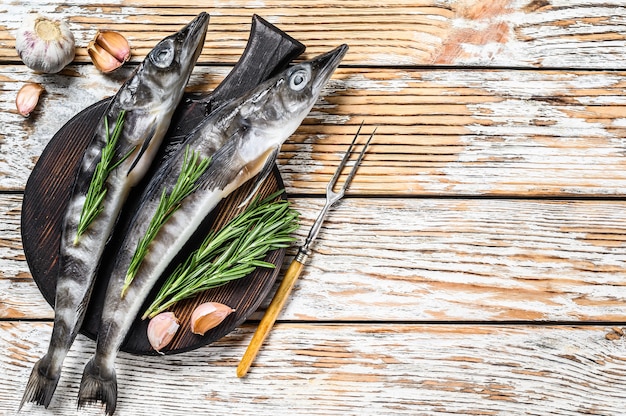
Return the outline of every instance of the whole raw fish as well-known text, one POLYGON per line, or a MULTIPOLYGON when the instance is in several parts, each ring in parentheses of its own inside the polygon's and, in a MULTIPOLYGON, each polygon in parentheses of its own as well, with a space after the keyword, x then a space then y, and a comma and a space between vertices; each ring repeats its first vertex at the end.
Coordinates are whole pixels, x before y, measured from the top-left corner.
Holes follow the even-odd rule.
POLYGON ((64 222, 59 257, 59 273, 56 286, 54 325, 48 351, 35 365, 28 381, 20 407, 27 402, 33 402, 48 407, 59 380, 63 361, 82 324, 94 283, 101 256, 129 191, 144 175, 169 126, 172 115, 182 97, 184 89, 203 46, 209 19, 208 14, 202 13, 184 28, 159 42, 113 98, 97 128, 80 164, 64 222), (108 126, 114 126, 120 112, 124 112, 124 123, 118 141, 114 159, 122 162, 108 174, 105 184, 106 191, 102 211, 81 235, 77 237, 78 222, 95 169, 110 132, 106 131, 104 119, 108 119, 108 126))
POLYGON ((220 201, 254 176, 260 184, 270 172, 282 143, 295 131, 315 103, 323 87, 339 64, 348 48, 345 44, 332 51, 289 68, 218 110, 187 138, 178 153, 159 171, 149 187, 150 193, 143 201, 117 254, 115 267, 110 279, 101 318, 95 355, 85 367, 79 393, 79 405, 99 401, 106 405, 107 415, 114 413, 117 397, 117 385, 114 362, 119 349, 148 294, 166 268, 205 218, 220 201), (138 243, 144 234, 164 189, 171 190, 181 169, 187 147, 196 152, 203 158, 212 157, 211 164, 198 181, 198 189, 183 200, 180 209, 173 214, 158 233, 132 282, 122 296, 127 271, 138 243))

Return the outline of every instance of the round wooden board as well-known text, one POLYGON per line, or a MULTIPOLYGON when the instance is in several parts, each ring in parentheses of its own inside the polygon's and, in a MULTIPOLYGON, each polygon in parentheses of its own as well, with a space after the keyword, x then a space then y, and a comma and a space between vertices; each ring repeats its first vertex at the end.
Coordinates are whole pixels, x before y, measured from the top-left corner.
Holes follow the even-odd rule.
MULTIPOLYGON (((75 174, 88 142, 109 101, 105 99, 83 110, 58 131, 43 151, 27 182, 23 201, 21 226, 24 251, 32 275, 47 302, 54 307, 58 260, 58 254, 62 225, 75 174)), ((304 45, 260 17, 253 15, 248 42, 242 56, 226 78, 210 94, 186 94, 174 115, 170 129, 164 141, 161 153, 156 156, 154 166, 160 165, 188 132, 203 118, 227 101, 244 93, 287 66, 289 62, 304 51, 304 45)), ((257 309, 270 290, 280 270, 284 255, 284 249, 268 254, 267 261, 276 265, 276 269, 259 269, 247 277, 216 289, 205 292, 194 299, 182 302, 172 309, 181 321, 181 330, 163 353, 176 353, 190 350, 210 343, 229 333, 257 309), (216 301, 228 305, 237 310, 218 326, 201 337, 193 334, 188 329, 189 318, 194 306, 205 301, 216 301)), ((111 267, 111 259, 136 205, 140 192, 132 192, 104 253, 98 277, 81 332, 94 340, 97 336, 99 319, 111 267)), ((221 203, 205 221, 174 263, 190 253, 212 227, 219 227, 239 212, 235 209, 251 190, 250 184, 246 184, 221 203)), ((121 349, 136 354, 156 354, 150 347, 146 335, 147 322, 137 319, 121 349)), ((263 196, 284 188, 277 167, 256 193, 263 196)), ((137 189, 145 185, 151 172, 137 189)), ((166 270, 164 277, 172 270, 166 270)))
MULTIPOLYGON (((54 302, 58 264, 58 254, 63 220, 70 195, 74 176, 89 140, 106 107, 107 100, 103 100, 82 111, 58 131, 46 147, 27 182, 22 211, 22 236, 25 255, 33 277, 45 299, 53 306, 54 302)), ((195 298, 180 303, 171 309, 180 320, 181 327, 173 341, 163 353, 178 353, 208 344, 229 333, 257 309, 270 290, 279 272, 284 256, 284 249, 269 253, 265 260, 276 265, 275 269, 258 269, 249 276, 201 294, 195 298), (215 301, 228 305, 236 310, 219 325, 202 336, 192 334, 189 329, 189 319, 193 308, 204 301, 215 301)), ((97 336, 99 319, 110 271, 112 254, 126 226, 125 222, 136 205, 136 201, 130 197, 121 215, 114 235, 108 244, 104 254, 94 291, 81 332, 94 340, 97 336)), ((236 208, 252 190, 249 182, 225 199, 204 222, 194 237, 181 253, 177 261, 189 254, 200 242, 212 227, 220 227, 242 210, 236 208)), ((137 318, 121 350, 137 354, 155 354, 148 342, 146 334, 147 322, 137 318)), ((274 171, 256 193, 263 196, 284 188, 278 169, 274 167, 274 171)), ((189 105, 191 101, 185 100, 181 106, 189 105)))

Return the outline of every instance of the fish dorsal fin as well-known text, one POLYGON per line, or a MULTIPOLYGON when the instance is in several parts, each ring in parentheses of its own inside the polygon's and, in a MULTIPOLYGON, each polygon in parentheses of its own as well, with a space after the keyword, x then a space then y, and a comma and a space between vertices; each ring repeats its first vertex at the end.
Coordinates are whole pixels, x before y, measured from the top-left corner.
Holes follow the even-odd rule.
POLYGON ((278 155, 280 149, 277 146, 266 159, 265 164, 256 176, 252 187, 250 191, 244 200, 239 204, 239 208, 247 205, 257 192, 262 184, 272 171, 275 165, 278 155))

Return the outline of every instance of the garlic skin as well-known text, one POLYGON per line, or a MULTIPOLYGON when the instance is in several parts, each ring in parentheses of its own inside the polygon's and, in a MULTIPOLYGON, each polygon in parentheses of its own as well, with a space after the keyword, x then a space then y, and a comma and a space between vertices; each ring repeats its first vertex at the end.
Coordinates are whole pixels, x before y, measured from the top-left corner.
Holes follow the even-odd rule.
POLYGON ((97 69, 104 73, 108 73, 113 71, 120 67, 131 58, 130 46, 126 38, 118 32, 105 30, 103 31, 98 31, 95 38, 88 44, 87 51, 93 63, 97 69))
POLYGON ((22 116, 27 117, 30 115, 37 105, 41 95, 45 90, 41 85, 34 83, 27 83, 22 86, 18 92, 16 98, 16 107, 18 111, 22 116))
POLYGON ((163 312, 151 319, 148 325, 147 334, 150 344, 155 351, 159 352, 170 343, 180 326, 179 322, 173 312, 163 312))
POLYGON ((215 302, 207 302, 199 305, 195 308, 191 316, 190 322, 191 330, 194 334, 203 335, 209 330, 217 326, 229 315, 235 310, 226 305, 215 302))
POLYGON ((49 18, 34 14, 26 17, 17 32, 15 47, 20 58, 26 66, 36 71, 46 73, 58 73, 75 58, 75 44, 74 37, 66 22, 49 18))

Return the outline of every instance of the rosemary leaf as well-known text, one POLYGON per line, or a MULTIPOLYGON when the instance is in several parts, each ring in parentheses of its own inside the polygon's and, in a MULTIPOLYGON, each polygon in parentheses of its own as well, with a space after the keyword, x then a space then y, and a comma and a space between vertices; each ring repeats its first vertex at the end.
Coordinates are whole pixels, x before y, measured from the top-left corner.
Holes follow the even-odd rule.
POLYGON ((101 158, 96 167, 91 180, 81 212, 77 229, 76 235, 74 239, 74 245, 78 244, 79 238, 87 229, 104 209, 103 203, 107 192, 105 185, 107 179, 110 173, 132 153, 132 151, 125 155, 118 162, 113 161, 115 154, 117 143, 123 127, 126 110, 121 110, 117 118, 113 133, 110 135, 108 120, 107 116, 104 117, 105 130, 105 145, 101 152, 101 158))
POLYGON ((157 209, 148 226, 146 232, 138 244, 126 274, 125 281, 122 291, 122 298, 132 281, 136 275, 144 259, 148 252, 150 243, 153 241, 161 228, 167 221, 180 207, 185 198, 198 188, 196 183, 199 178, 207 169, 210 163, 210 158, 205 158, 201 161, 198 153, 190 150, 189 146, 187 146, 182 168, 175 185, 169 193, 164 188, 157 209))
POLYGON ((182 262, 166 280, 152 303, 145 312, 142 318, 151 318, 170 307, 179 301, 193 296, 200 292, 223 285, 231 281, 247 276, 259 267, 268 268, 275 268, 274 264, 264 261, 268 252, 285 247, 296 239, 290 234, 299 228, 298 222, 299 214, 284 200, 275 200, 282 191, 279 191, 262 200, 256 199, 240 214, 231 220, 219 231, 210 233, 201 244, 186 260, 182 262))

